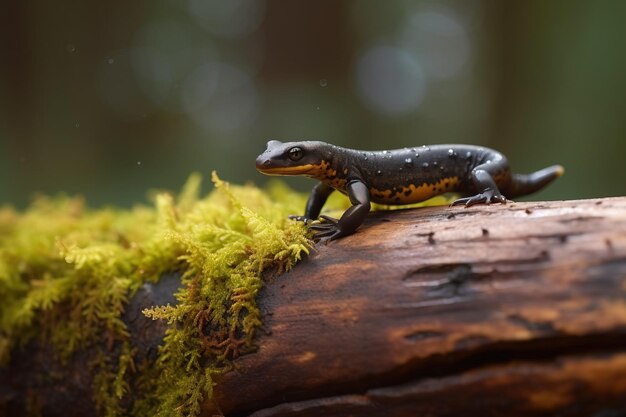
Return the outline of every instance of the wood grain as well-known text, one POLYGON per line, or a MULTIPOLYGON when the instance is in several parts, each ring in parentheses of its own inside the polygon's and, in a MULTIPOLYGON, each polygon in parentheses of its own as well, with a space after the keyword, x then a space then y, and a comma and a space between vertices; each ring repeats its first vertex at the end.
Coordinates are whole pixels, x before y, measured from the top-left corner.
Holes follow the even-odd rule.
POLYGON ((288 274, 271 278, 260 296, 267 333, 258 337, 258 352, 236 359, 237 370, 224 375, 216 389, 215 402, 205 404, 208 415, 220 411, 233 416, 361 416, 466 415, 465 410, 484 415, 587 415, 604 411, 626 413, 626 197, 596 200, 526 203, 458 208, 441 207, 373 213, 356 234, 318 247, 311 256, 288 274))

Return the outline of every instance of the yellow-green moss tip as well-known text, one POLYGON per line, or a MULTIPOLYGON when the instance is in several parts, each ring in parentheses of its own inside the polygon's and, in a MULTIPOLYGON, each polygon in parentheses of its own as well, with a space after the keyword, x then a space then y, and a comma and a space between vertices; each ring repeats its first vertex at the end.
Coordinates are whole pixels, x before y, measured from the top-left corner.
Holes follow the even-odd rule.
POLYGON ((304 226, 286 219, 288 215, 302 211, 306 197, 276 183, 263 190, 250 186, 234 186, 222 181, 213 173, 214 191, 200 199, 201 176, 192 175, 177 198, 167 193, 156 194, 154 207, 138 206, 131 210, 106 209, 94 211, 87 209, 80 198, 37 198, 26 212, 19 213, 9 208, 0 209, 0 323, 0 360, 6 365, 13 348, 35 337, 54 346, 61 361, 80 348, 95 347, 98 352, 95 362, 97 370, 93 383, 94 400, 100 414, 109 416, 126 415, 192 416, 199 414, 202 400, 211 397, 215 376, 227 369, 231 359, 242 353, 253 350, 253 334, 262 322, 255 298, 262 285, 261 274, 267 267, 290 268, 311 248, 304 226), (182 286, 176 294, 177 305, 155 306, 143 312, 150 318, 166 320, 168 327, 155 364, 137 364, 130 336, 121 315, 128 300, 141 285, 148 281, 156 282, 165 271, 182 271, 182 286), (131 375, 143 391, 131 393, 138 400, 130 406, 122 399, 129 394, 131 375))

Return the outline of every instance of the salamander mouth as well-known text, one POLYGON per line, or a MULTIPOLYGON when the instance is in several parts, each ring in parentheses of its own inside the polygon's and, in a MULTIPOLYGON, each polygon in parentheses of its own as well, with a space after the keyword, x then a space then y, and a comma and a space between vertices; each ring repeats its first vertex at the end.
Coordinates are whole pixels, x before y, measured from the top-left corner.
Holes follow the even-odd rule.
POLYGON ((314 169, 314 164, 307 164, 305 165, 296 166, 278 167, 273 167, 257 166, 257 169, 261 172, 268 175, 300 175, 308 173, 314 169))

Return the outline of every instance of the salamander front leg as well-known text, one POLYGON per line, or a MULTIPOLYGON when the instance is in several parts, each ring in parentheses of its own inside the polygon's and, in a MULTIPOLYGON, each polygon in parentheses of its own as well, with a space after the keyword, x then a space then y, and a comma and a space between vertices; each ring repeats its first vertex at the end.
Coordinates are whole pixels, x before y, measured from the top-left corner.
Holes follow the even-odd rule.
POLYGON ((477 190, 483 190, 474 196, 457 199, 450 205, 464 205, 467 207, 477 204, 489 204, 498 202, 504 204, 506 203, 506 199, 500 192, 491 174, 488 170, 498 166, 496 164, 486 165, 488 164, 483 164, 472 170, 472 180, 477 190))
POLYGON ((347 210, 343 214, 339 220, 326 216, 320 216, 326 221, 322 223, 311 225, 310 228, 315 231, 314 239, 324 243, 337 238, 351 234, 362 224, 370 210, 370 198, 369 191, 366 185, 359 181, 353 181, 347 185, 347 191, 349 199, 353 205, 347 210))
POLYGON ((318 217, 328 197, 334 190, 332 187, 320 182, 312 190, 307 201, 304 216, 294 215, 289 216, 290 219, 303 222, 306 224, 311 220, 316 220, 318 217))

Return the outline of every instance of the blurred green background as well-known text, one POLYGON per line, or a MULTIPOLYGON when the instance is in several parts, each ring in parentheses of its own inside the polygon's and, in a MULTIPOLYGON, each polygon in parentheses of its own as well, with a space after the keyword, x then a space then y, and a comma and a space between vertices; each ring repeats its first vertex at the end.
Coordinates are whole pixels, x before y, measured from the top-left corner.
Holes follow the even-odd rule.
MULTIPOLYGON (((626 146, 626 2, 618 0, 592 1, 494 1, 180 0, 110 0, 105 2, 8 0, 0 13, 0 203, 24 207, 34 192, 84 194, 91 206, 144 202, 148 188, 178 189, 193 170, 208 175, 214 168, 226 181, 263 183, 268 179, 255 171, 254 160, 269 139, 287 140, 318 139, 349 147, 380 149, 436 143, 471 143, 492 146, 506 153, 515 171, 528 172, 557 162, 567 167, 565 176, 533 199, 580 198, 626 194, 624 159, 626 146)), ((306 190, 314 183, 299 178, 289 183, 306 190)))

